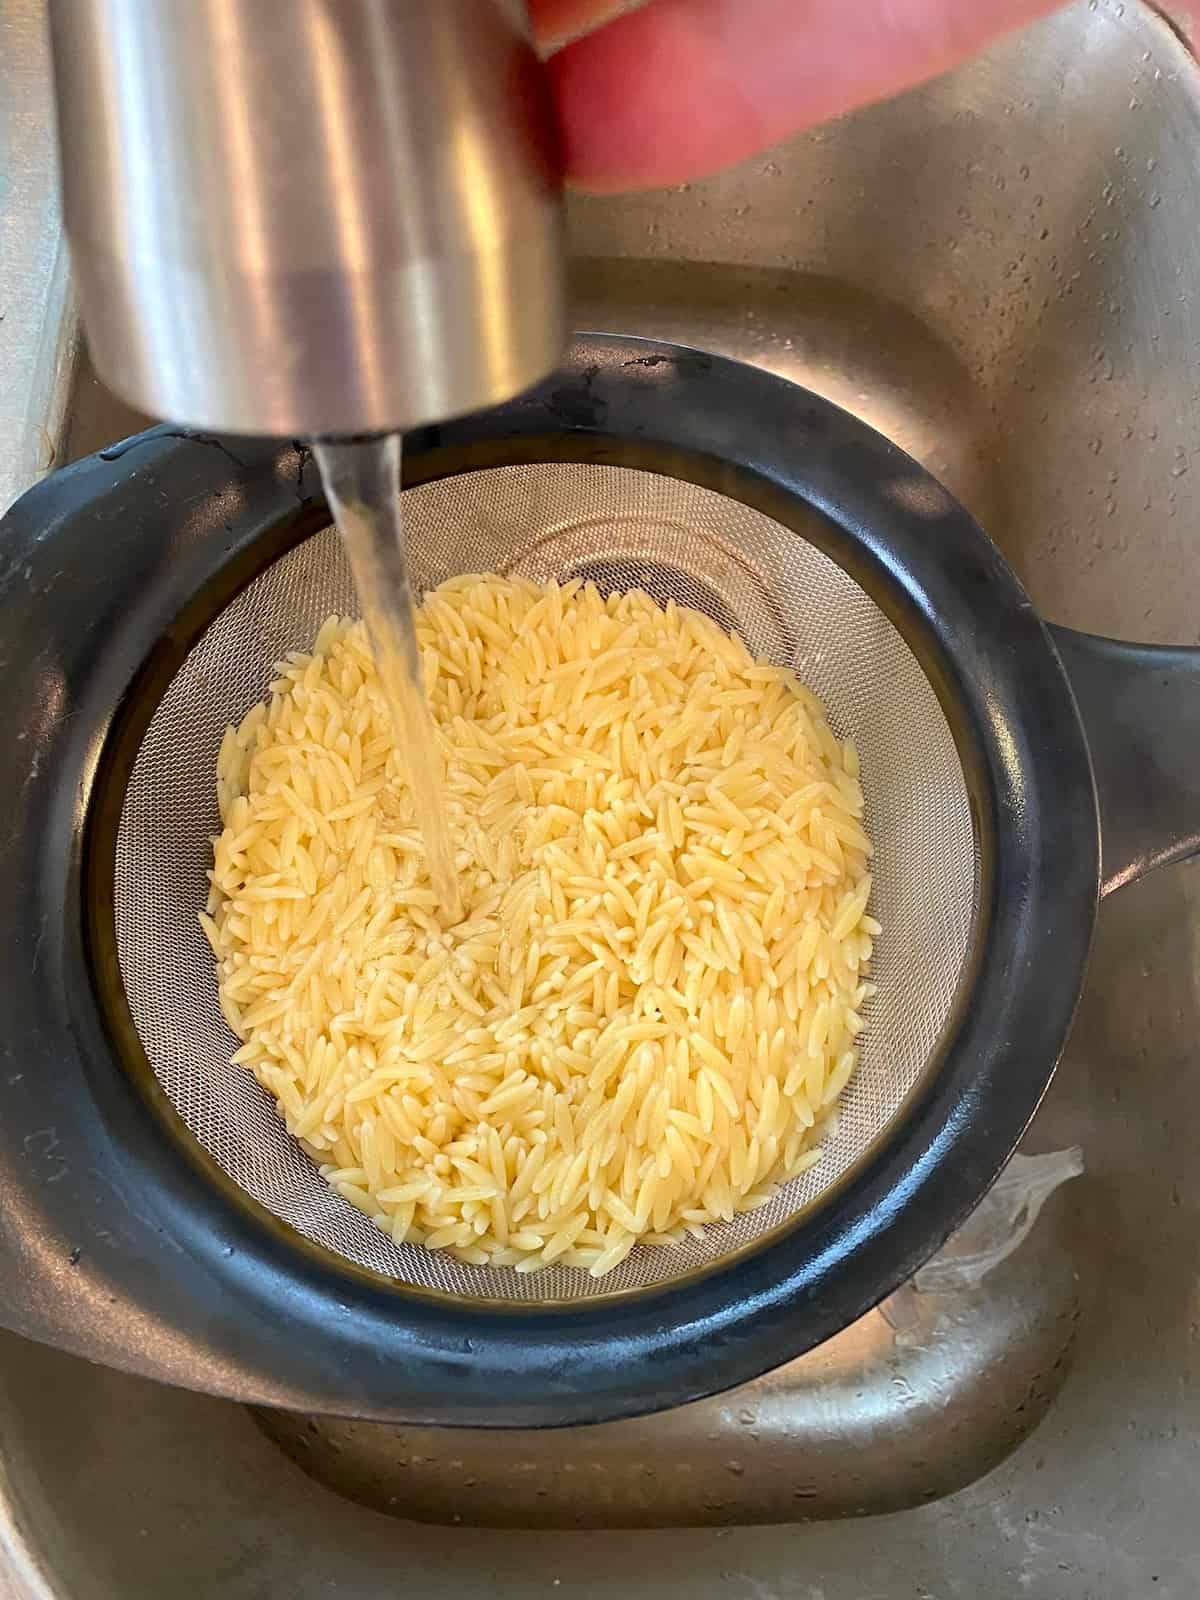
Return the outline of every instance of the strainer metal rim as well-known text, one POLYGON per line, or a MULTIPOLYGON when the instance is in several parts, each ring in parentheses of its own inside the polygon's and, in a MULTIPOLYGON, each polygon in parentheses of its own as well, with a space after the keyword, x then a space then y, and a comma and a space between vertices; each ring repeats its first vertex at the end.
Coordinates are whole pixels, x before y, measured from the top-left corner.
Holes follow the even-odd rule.
POLYGON ((34 723, 42 755, 29 782, 29 855, 10 880, 27 891, 7 909, 17 937, 4 961, 15 1004, 9 1034, 54 1077, 40 1089, 66 1169, 62 1182, 36 1190, 34 1234, 57 1237, 93 1225, 112 1238, 124 1337, 77 1326, 63 1341, 144 1370, 147 1337, 176 1380, 255 1401, 397 1420, 522 1425, 602 1420, 678 1403, 750 1378, 833 1334, 911 1274, 982 1196, 1037 1108, 1072 1021, 1090 944, 1100 871, 1096 797, 1083 729, 1056 653, 1017 581, 975 523, 920 467, 856 419, 795 386, 733 362, 646 340, 581 338, 563 369, 529 395, 484 415, 424 430, 409 441, 406 482, 519 461, 590 460, 684 476, 753 505, 786 525, 797 502, 825 513, 829 554, 863 582, 918 655, 947 710, 972 796, 983 864, 969 1006, 959 1006, 933 1070, 888 1138, 815 1213, 699 1277, 624 1298, 546 1308, 449 1305, 388 1285, 308 1246, 249 1201, 218 1188, 114 1059, 111 1004, 96 991, 106 912, 99 831, 110 767, 98 759, 119 699, 155 652, 174 653, 197 628, 212 597, 315 517, 316 484, 301 450, 158 429, 79 465, 28 498, 12 532, 27 556, 72 575, 66 615, 48 630, 48 602, 14 618, 14 645, 46 670, 17 673, 15 704, 0 711, 0 746, 34 723), (80 919, 86 839, 92 887, 88 941, 80 919), (170 1364, 165 1343, 182 1341, 194 1365, 170 1364), (55 636, 54 684, 47 679, 46 632, 55 636))

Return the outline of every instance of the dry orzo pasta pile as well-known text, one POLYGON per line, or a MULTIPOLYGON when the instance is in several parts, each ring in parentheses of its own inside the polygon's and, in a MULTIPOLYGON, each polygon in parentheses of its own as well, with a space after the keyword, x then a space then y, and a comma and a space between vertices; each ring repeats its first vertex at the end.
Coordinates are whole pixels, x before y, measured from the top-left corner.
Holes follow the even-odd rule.
POLYGON ((856 755, 833 736, 818 702, 781 669, 757 660, 703 615, 633 591, 604 597, 593 589, 471 575, 428 594, 418 615, 428 691, 445 750, 447 805, 468 914, 458 926, 443 927, 429 883, 409 795, 362 624, 330 617, 309 654, 289 657, 270 693, 223 742, 217 776, 222 819, 204 924, 216 955, 221 1005, 249 1066, 334 1188, 396 1238, 453 1251, 469 1262, 532 1269, 556 1259, 605 1274, 637 1243, 663 1244, 763 1202, 774 1187, 816 1159, 821 1123, 854 1070, 875 924, 856 755))

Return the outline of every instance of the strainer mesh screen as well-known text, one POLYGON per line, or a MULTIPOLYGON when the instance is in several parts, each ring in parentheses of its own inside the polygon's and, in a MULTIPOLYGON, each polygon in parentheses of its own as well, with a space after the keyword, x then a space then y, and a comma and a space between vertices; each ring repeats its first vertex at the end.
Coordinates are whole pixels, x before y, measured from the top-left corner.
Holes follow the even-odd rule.
POLYGON ((610 466, 544 465, 479 470, 405 492, 404 501, 414 579, 422 589, 460 572, 490 570, 542 579, 589 578, 604 590, 634 586, 700 609, 742 636, 751 649, 793 669, 824 701, 837 734, 853 739, 860 753, 869 831, 876 847, 873 913, 883 925, 873 970, 879 993, 868 1007, 860 1068, 845 1092, 821 1162, 782 1189, 770 1205, 671 1249, 640 1247, 600 1284, 578 1268, 554 1266, 536 1274, 468 1266, 415 1245, 399 1246, 329 1188, 286 1132, 267 1093, 228 1057, 237 1046, 217 1007, 212 956, 198 923, 218 820, 214 771, 223 732, 268 692, 274 663, 291 649, 307 649, 328 613, 355 614, 354 588, 333 530, 317 534, 274 563, 219 615, 184 661, 153 717, 134 766, 119 825, 114 902, 120 964, 134 1022, 152 1068, 186 1125, 224 1171, 267 1209, 317 1243, 392 1278, 457 1294, 529 1300, 562 1299, 648 1285, 692 1272, 786 1221, 816 1200, 883 1132, 919 1076, 948 1016, 969 942, 976 874, 976 849, 965 784, 950 730, 927 678, 900 635, 856 582, 800 535, 736 501, 679 480, 610 466))

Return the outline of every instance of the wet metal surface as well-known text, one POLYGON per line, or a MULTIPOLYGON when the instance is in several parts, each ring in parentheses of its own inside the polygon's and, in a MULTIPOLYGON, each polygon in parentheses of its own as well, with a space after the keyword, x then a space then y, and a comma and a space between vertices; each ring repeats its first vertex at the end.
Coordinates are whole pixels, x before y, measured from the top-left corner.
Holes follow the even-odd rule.
POLYGON ((65 255, 57 219, 57 184, 51 111, 47 93, 48 55, 43 23, 44 0, 4 0, 0 7, 0 511, 55 460, 69 385, 74 332, 65 255))
MULTIPOLYGON (((294 1464, 241 1408, 97 1369, 6 1336, 0 1339, 0 1428, 9 1494, 3 1542, 24 1552, 9 1585, 29 1594, 40 1566, 57 1594, 92 1597, 422 1594, 761 1597, 813 1600, 1032 1594, 1052 1600, 1194 1597, 1200 1561, 1194 1506, 1200 1467, 1200 1192, 1195 1165, 1200 867, 1170 869, 1107 902, 1076 1035, 1026 1149, 1084 1148, 1087 1173, 1052 1198, 1025 1246, 976 1291, 909 1299, 765 1381, 670 1417, 537 1438, 406 1430, 404 1438, 344 1438, 274 1418, 294 1454, 359 1497, 446 1527, 397 1522, 330 1493, 294 1464), (904 1506, 955 1489, 947 1499, 871 1520, 788 1524, 792 1518, 904 1506), (549 1531, 570 1521, 639 1526, 635 1533, 549 1531)), ((1166 26, 1132 3, 1081 4, 905 101, 858 115, 714 181, 664 195, 575 203, 577 322, 704 344, 798 378, 887 431, 958 492, 1007 552, 1046 617, 1092 631, 1180 644, 1200 640, 1200 559, 1196 546, 1200 360, 1200 101, 1195 70, 1166 26)), ((133 425, 81 370, 68 448, 90 449, 133 425)), ((13 447, 6 376, 0 395, 13 471, 33 475, 27 432, 13 447)), ((0 43, 16 37, 12 21, 37 7, 0 0, 0 43)))
POLYGON ((933 1295, 907 1290, 809 1355, 741 1389, 648 1419, 556 1432, 491 1433, 390 1427, 264 1411, 254 1413, 266 1433, 318 1480, 377 1510, 438 1522, 523 1527, 651 1527, 810 1520, 907 1509, 960 1489, 1005 1458, 1045 1414, 1063 1380, 1079 1313, 1072 1271, 1049 1228, 975 1290, 933 1295))

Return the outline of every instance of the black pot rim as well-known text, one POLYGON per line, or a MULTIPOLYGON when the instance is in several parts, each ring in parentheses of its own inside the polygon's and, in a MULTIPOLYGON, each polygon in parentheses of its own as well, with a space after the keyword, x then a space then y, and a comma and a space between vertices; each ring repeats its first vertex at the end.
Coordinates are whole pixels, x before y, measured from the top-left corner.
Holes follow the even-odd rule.
POLYGON ((20 794, 0 803, 0 831, 20 829, 26 852, 0 851, 0 984, 17 998, 3 1043, 40 1067, 26 1114, 0 1135, 3 1247, 25 1259, 89 1228, 117 1241, 96 1264, 128 1329, 98 1352, 83 1310, 61 1305, 47 1331, 37 1281, 24 1286, 13 1325, 128 1366, 250 1401, 397 1421, 522 1426, 600 1421, 675 1405, 752 1378, 835 1334, 913 1273, 986 1192, 1038 1106, 1070 1028, 1086 968, 1099 885, 1099 832, 1088 746, 1059 660, 1019 583, 977 525, 917 464, 857 419, 787 382, 725 359, 645 340, 582 336, 561 371, 529 394, 486 414, 423 430, 406 442, 406 484, 517 461, 595 461, 687 477, 803 529, 833 557, 865 586, 913 647, 946 709, 967 778, 982 861, 971 972, 935 1060, 889 1133, 813 1211, 700 1275, 635 1293, 544 1307, 457 1301, 392 1284, 305 1242, 225 1180, 178 1121, 140 1056, 115 968, 109 888, 121 774, 153 701, 145 685, 164 678, 215 609, 277 553, 326 521, 304 449, 157 429, 49 478, 5 518, 0 551, 0 633, 23 649, 15 690, 0 709, 0 747, 16 754, 20 794), (51 1127, 68 1171, 62 1181, 31 1183, 27 1157, 37 1126, 51 1127), (132 1336, 151 1317, 154 1336, 132 1336))

